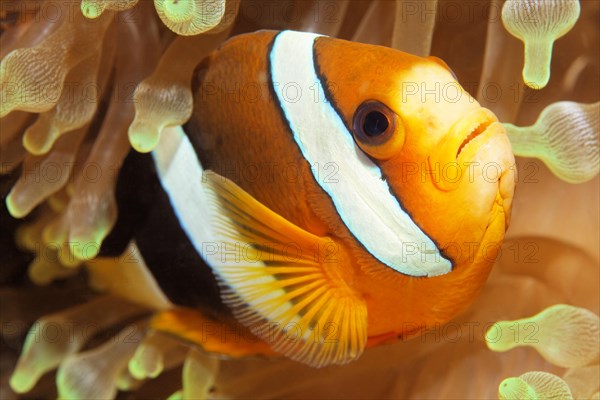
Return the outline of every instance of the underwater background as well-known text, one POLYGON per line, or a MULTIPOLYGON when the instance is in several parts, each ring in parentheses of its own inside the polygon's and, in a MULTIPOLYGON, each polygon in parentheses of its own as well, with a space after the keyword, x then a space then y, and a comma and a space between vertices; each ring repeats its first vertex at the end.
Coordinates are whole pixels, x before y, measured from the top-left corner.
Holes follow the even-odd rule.
MULTIPOLYGON (((86 375, 70 375, 62 387, 62 397, 166 398, 182 388, 199 396, 207 389, 214 398, 497 398, 501 381, 533 371, 549 372, 567 383, 573 398, 600 398, 599 334, 597 317, 600 310, 600 207, 598 169, 598 102, 600 98, 600 1, 580 0, 580 15, 573 27, 553 43, 550 82, 538 91, 523 83, 524 43, 507 32, 501 17, 504 0, 445 0, 403 1, 381 0, 256 1, 252 0, 213 2, 227 9, 217 33, 198 35, 207 40, 175 44, 177 25, 167 29, 150 0, 112 2, 122 11, 105 10, 104 15, 92 20, 83 15, 81 1, 1 0, 0 51, 3 60, 12 49, 39 46, 40 52, 26 55, 34 70, 36 57, 54 58, 68 74, 66 82, 93 82, 99 93, 72 94, 97 98, 93 108, 73 107, 73 117, 56 129, 55 137, 46 137, 38 132, 47 121, 30 130, 42 110, 31 108, 8 110, 10 99, 3 96, 0 142, 1 177, 0 246, 1 398, 57 398, 56 368, 70 352, 58 350, 44 368, 48 370, 27 394, 15 394, 11 378, 31 326, 38 318, 86 304, 93 306, 75 314, 82 322, 107 321, 76 353, 90 352, 108 342, 116 345, 95 357, 90 365, 107 364, 95 380, 99 392, 87 392, 86 375), (200 60, 227 37, 260 29, 292 29, 318 32, 350 40, 392 47, 422 55, 432 54, 447 62, 464 88, 503 123, 532 126, 546 107, 561 101, 595 105, 584 123, 568 123, 559 133, 573 141, 552 141, 556 146, 568 148, 575 166, 588 169, 579 180, 561 174, 551 159, 517 157, 518 178, 510 228, 488 282, 472 306, 452 322, 424 333, 421 337, 370 349, 357 361, 344 366, 315 369, 284 359, 220 360, 216 380, 205 388, 193 388, 196 370, 189 366, 188 347, 171 339, 146 336, 145 325, 151 311, 129 303, 141 294, 130 288, 119 288, 129 302, 101 294, 114 283, 93 281, 93 269, 103 267, 47 244, 69 231, 85 242, 105 237, 118 215, 114 201, 114 173, 95 179, 77 179, 93 165, 117 172, 131 145, 129 139, 140 146, 152 141, 152 134, 139 128, 139 136, 126 135, 137 107, 144 110, 136 120, 141 125, 158 121, 177 121, 184 113, 186 79, 200 60), (127 362, 143 342, 163 353, 164 369, 153 379, 127 371, 127 362), (500 328, 507 343, 503 352, 486 342, 486 331, 500 328), (59 172, 60 180, 42 168, 48 160, 60 164, 73 162, 73 170, 59 172), (6 208, 7 195, 18 187, 13 203, 23 218, 13 218, 6 208), (577 307, 560 309, 535 319, 531 317, 558 303, 577 307), (70 67, 98 52, 99 56, 83 69, 70 71, 70 67), (177 87, 161 104, 147 99, 172 87, 177 87), (133 90, 154 71, 159 71, 143 90, 133 90), (116 81, 113 69, 123 68, 127 79, 116 81), (592 132, 591 144, 578 139, 585 129, 592 132), (25 180, 21 172, 43 165, 25 180), (576 149, 592 148, 586 159, 576 149), (126 340, 113 339, 124 327, 126 340), (492 328, 497 321, 522 321, 511 323, 492 328), (170 115, 159 114, 171 103, 170 115), (58 39, 43 41, 59 31, 58 39), (97 80, 85 71, 98 71, 97 80), (44 153, 42 148, 53 145, 52 151, 44 153)), ((49 328, 38 330, 35 342, 59 343, 62 339, 49 328)), ((2 79, 19 72, 0 68, 2 79)), ((51 81, 53 71, 41 71, 39 76, 51 81)), ((556 148, 532 152, 542 158, 556 148)), ((83 6, 96 7, 98 3, 88 0, 83 6)), ((532 140, 522 145, 527 149, 535 147, 532 140)))

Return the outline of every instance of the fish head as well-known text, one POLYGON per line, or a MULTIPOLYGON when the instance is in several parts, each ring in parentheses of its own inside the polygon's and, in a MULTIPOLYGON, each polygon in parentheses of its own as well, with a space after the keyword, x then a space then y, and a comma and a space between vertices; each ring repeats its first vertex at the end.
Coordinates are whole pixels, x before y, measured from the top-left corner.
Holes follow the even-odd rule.
MULTIPOLYGON (((403 210, 436 247, 438 262, 447 262, 449 267, 437 268, 435 260, 430 263, 432 273, 412 276, 382 266, 383 274, 369 275, 363 286, 368 293, 370 334, 380 334, 394 330, 398 332, 403 321, 426 322, 446 322, 472 300, 484 283, 496 258, 510 219, 516 177, 515 162, 510 143, 502 125, 491 111, 481 106, 458 82, 454 74, 444 62, 434 57, 420 57, 383 47, 351 44, 346 47, 342 57, 345 62, 337 61, 324 48, 335 44, 317 43, 317 55, 327 67, 328 84, 337 109, 351 132, 357 146, 379 169, 384 180, 403 210), (394 304, 394 315, 390 315, 390 304, 394 304)), ((420 252, 424 260, 431 253, 418 242, 410 243, 412 251, 420 252)), ((406 250, 405 238, 400 233, 396 244, 399 254, 406 250)), ((391 225, 393 217, 383 222, 391 225)))
POLYGON ((516 178, 515 162, 510 143, 503 126, 489 109, 482 107, 458 82, 454 74, 444 62, 434 57, 427 57, 402 70, 392 79, 400 85, 399 93, 384 100, 395 113, 395 122, 404 137, 403 146, 380 163, 381 167, 392 188, 397 191, 403 205, 416 223, 436 244, 444 256, 452 261, 454 270, 476 265, 488 269, 495 259, 504 234, 509 225, 516 178))

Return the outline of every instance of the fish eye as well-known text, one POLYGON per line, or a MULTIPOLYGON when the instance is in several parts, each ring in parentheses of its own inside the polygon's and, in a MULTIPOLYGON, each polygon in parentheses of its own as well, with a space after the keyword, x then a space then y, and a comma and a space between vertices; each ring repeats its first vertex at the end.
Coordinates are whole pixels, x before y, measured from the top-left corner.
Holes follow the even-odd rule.
POLYGON ((388 159, 398 152, 404 142, 404 132, 402 124, 399 117, 391 109, 381 102, 373 100, 368 100, 361 104, 357 109, 354 115, 353 124, 353 132, 355 140, 361 149, 372 157, 379 159, 388 159))
POLYGON ((386 131, 389 126, 389 122, 387 116, 381 112, 376 110, 371 110, 365 117, 363 123, 363 130, 365 134, 371 137, 377 136, 382 134, 386 131))

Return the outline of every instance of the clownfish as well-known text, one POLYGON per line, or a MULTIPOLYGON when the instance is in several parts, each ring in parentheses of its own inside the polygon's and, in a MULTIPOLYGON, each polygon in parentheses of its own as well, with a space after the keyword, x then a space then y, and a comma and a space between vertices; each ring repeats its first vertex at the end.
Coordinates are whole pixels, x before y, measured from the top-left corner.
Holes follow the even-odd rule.
POLYGON ((314 34, 289 31, 264 31, 232 37, 198 66, 194 79, 194 113, 185 125, 166 131, 152 154, 130 154, 119 177, 117 196, 121 217, 103 246, 104 256, 133 238, 143 264, 172 307, 155 314, 150 327, 196 343, 211 352, 232 356, 280 354, 315 367, 351 362, 370 346, 416 335, 420 330, 448 321, 470 304, 486 280, 509 223, 515 182, 514 158, 505 131, 492 112, 482 107, 461 87, 446 63, 434 57, 419 57, 385 47, 356 43, 314 34), (207 324, 244 332, 243 339, 224 341, 217 336, 198 333, 207 324))

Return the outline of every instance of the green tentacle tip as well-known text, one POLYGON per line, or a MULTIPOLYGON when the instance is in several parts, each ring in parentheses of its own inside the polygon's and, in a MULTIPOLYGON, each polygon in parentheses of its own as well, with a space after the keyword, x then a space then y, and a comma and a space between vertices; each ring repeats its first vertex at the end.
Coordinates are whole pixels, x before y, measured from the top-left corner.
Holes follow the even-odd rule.
POLYGON ((87 231, 79 231, 78 233, 70 235, 69 251, 76 260, 87 261, 94 259, 99 252, 103 241, 110 231, 111 226, 98 226, 94 228, 89 227, 87 231))
POLYGON ((87 208, 90 218, 86 220, 80 221, 80 225, 72 224, 69 237, 70 241, 70 253, 77 259, 83 261, 88 261, 95 258, 99 252, 103 242, 110 232, 116 220, 116 203, 115 205, 113 196, 99 200, 98 208, 93 209, 87 208))
POLYGON ((81 0, 81 9, 82 13, 86 18, 93 19, 98 18, 102 14, 105 9, 104 2, 95 0, 81 0))
POLYGON ((173 22, 184 22, 193 19, 196 12, 196 5, 194 1, 185 0, 183 1, 172 0, 170 1, 164 1, 164 8, 166 12, 170 17, 173 22))
POLYGON ((525 48, 525 60, 523 72, 524 82, 533 89, 540 89, 546 86, 550 78, 550 68, 553 42, 567 33, 575 24, 580 14, 580 7, 579 0, 506 0, 502 9, 502 21, 508 32, 524 42, 525 48))
POLYGON ((135 109, 135 117, 128 130, 128 137, 133 148, 138 152, 145 153, 152 151, 158 144, 164 128, 182 125, 191 117, 193 110, 193 95, 188 85, 178 82, 177 77, 167 74, 163 71, 157 70, 152 76, 139 84, 134 93, 135 109))
POLYGON ((155 378, 163 371, 163 363, 162 354, 155 347, 142 344, 138 347, 134 356, 130 360, 128 365, 129 371, 134 378, 138 379, 155 378))
POLYGON ((586 104, 565 101, 551 104, 544 109, 533 126, 521 127, 510 124, 504 124, 508 136, 511 142, 514 154, 518 156, 535 157, 543 161, 556 176, 569 183, 583 183, 595 177, 600 172, 600 103, 586 104))
POLYGON ((95 258, 99 252, 102 241, 105 235, 96 235, 95 239, 75 241, 76 245, 71 245, 70 248, 72 254, 75 259, 80 260, 87 261, 95 258))
POLYGON ((60 134, 56 127, 50 124, 45 124, 38 119, 35 123, 26 130, 23 136, 22 141, 23 147, 30 153, 34 155, 43 155, 49 152, 60 134))
POLYGON ((33 374, 27 371, 16 370, 10 378, 9 384, 12 390, 16 393, 25 393, 29 391, 34 387, 37 382, 38 378, 37 374, 33 374))
POLYGON ((183 400, 183 395, 181 390, 179 391, 178 391, 169 396, 167 400, 183 400))
POLYGON ((21 354, 16 367, 10 379, 9 383, 12 389, 17 393, 25 393, 31 390, 37 383, 41 376, 57 366, 61 358, 61 349, 66 346, 61 346, 61 342, 55 343, 51 343, 40 337, 40 332, 44 332, 44 329, 48 327, 50 320, 40 320, 33 325, 28 333, 21 354))
POLYGON ((188 36, 196 35, 209 30, 217 26, 223 17, 225 9, 225 0, 154 0, 154 4, 157 12, 160 18, 167 27, 179 35, 188 36))
POLYGON ((19 201, 13 197, 15 197, 12 190, 5 199, 5 204, 8 212, 12 217, 17 218, 22 218, 27 215, 29 210, 20 206, 19 201))
POLYGON ((157 146, 160 139, 160 134, 163 128, 152 124, 143 122, 136 119, 130 126, 128 133, 130 143, 135 150, 141 153, 147 153, 153 150, 157 146))
POLYGON ((535 392, 532 387, 527 384, 524 380, 518 377, 513 377, 503 380, 499 386, 498 394, 498 398, 502 400, 506 399, 507 400, 532 400, 537 398, 535 392))
POLYGON ((554 375, 546 372, 533 371, 524 374, 519 377, 513 377, 505 379, 500 383, 498 391, 498 398, 501 400, 527 400, 550 399, 572 400, 573 396, 566 382, 554 375))
POLYGON ((516 347, 527 346, 534 347, 543 358, 555 365, 568 368, 581 367, 587 365, 600 355, 600 344, 596 341, 600 331, 600 320, 598 316, 589 310, 564 304, 559 304, 550 307, 531 317, 512 321, 500 321, 493 325, 486 333, 486 344, 491 351, 504 352, 516 347))
POLYGON ((98 18, 106 10, 123 11, 131 8, 135 6, 139 0, 81 0, 81 9, 82 13, 86 18, 93 19, 98 18))

